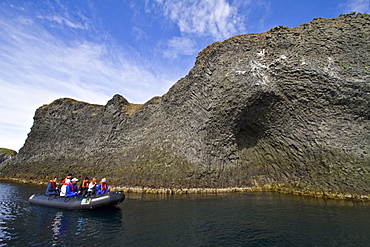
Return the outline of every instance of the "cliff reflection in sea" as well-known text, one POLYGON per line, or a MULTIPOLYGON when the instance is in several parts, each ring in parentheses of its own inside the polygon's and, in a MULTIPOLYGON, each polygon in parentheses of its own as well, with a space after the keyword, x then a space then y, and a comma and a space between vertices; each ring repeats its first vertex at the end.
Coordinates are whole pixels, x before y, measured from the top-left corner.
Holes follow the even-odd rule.
POLYGON ((126 200, 118 207, 107 210, 91 211, 69 211, 29 205, 26 198, 33 193, 43 191, 44 187, 28 185, 0 182, 0 246, 96 246, 100 245, 111 246, 297 246, 366 246, 370 241, 368 230, 370 226, 369 203, 308 198, 276 193, 243 193, 171 195, 165 194, 127 194, 126 200))

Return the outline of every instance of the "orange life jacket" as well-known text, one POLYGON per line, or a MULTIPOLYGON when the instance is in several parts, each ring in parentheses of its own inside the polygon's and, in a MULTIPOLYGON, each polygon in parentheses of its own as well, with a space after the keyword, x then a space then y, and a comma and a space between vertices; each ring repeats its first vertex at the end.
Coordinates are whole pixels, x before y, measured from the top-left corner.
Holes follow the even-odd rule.
POLYGON ((107 190, 108 186, 107 183, 103 182, 100 182, 100 190, 105 191, 103 190, 107 190))
POLYGON ((62 185, 67 185, 69 184, 65 181, 68 179, 70 179, 66 177, 66 179, 65 177, 62 181, 62 185))
POLYGON ((53 180, 48 181, 51 183, 52 183, 52 188, 56 189, 54 188, 58 187, 56 186, 56 182, 53 180))
POLYGON ((81 184, 81 188, 88 188, 89 182, 89 180, 83 180, 81 184))

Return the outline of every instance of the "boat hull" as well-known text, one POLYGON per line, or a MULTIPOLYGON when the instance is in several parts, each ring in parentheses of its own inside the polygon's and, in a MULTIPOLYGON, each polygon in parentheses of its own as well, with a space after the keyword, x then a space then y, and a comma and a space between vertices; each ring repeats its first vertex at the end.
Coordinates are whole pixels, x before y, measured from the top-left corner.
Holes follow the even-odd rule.
POLYGON ((42 206, 52 207, 61 209, 74 210, 90 210, 113 206, 118 204, 122 202, 125 198, 124 192, 111 192, 106 194, 88 197, 70 197, 50 196, 43 194, 35 194, 31 195, 28 201, 31 204, 42 206))

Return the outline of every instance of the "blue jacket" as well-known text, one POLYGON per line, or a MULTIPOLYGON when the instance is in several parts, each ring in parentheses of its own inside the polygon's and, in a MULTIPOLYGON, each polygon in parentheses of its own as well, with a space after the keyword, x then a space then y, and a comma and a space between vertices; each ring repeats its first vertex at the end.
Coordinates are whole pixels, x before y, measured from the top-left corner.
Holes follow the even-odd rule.
POLYGON ((100 182, 96 187, 96 195, 108 193, 109 191, 109 189, 107 183, 100 182))
POLYGON ((45 194, 48 195, 56 195, 57 193, 56 186, 54 181, 49 181, 47 186, 45 194))
POLYGON ((77 184, 73 184, 71 181, 67 186, 66 188, 66 192, 65 197, 73 197, 75 196, 80 197, 82 196, 78 194, 78 191, 77 184))

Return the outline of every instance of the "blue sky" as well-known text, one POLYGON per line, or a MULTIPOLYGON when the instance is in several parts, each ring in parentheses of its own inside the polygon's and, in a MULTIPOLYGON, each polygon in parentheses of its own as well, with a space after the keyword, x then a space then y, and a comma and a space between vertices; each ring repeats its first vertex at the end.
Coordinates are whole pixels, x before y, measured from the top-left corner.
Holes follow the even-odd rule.
POLYGON ((37 108, 56 99, 66 97, 95 104, 104 104, 116 94, 120 94, 132 103, 143 103, 155 96, 162 96, 177 81, 186 75, 193 66, 198 52, 213 42, 221 41, 238 34, 265 32, 278 25, 294 27, 318 17, 331 18, 354 11, 364 13, 370 13, 370 0, 182 0, 36 0, 32 1, 12 0, 0 0, 0 114, 0 146, 18 151, 23 145, 33 123, 33 116, 37 108))

